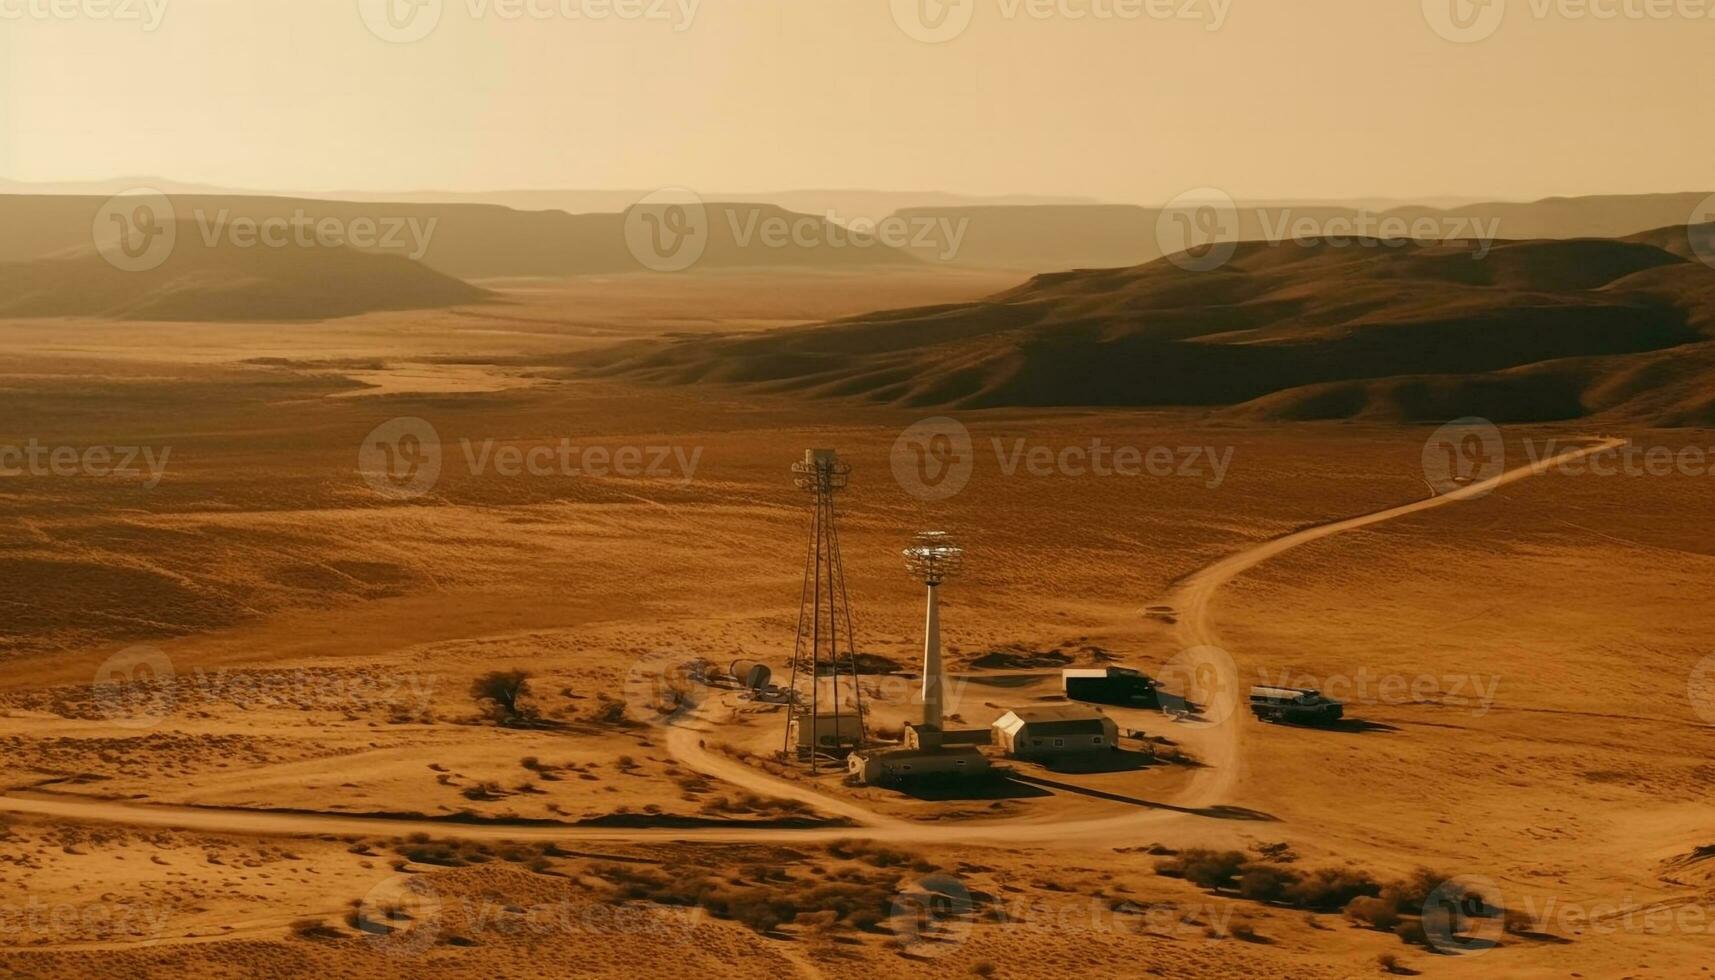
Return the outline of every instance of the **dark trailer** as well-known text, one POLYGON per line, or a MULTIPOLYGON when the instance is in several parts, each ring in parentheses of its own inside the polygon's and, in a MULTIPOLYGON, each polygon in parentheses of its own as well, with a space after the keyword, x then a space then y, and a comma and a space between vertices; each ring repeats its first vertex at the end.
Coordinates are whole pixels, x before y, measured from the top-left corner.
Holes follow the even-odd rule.
POLYGON ((1071 700, 1099 704, 1156 706, 1158 702, 1155 681, 1133 668, 1110 667, 1095 669, 1067 669, 1062 672, 1064 693, 1071 700))

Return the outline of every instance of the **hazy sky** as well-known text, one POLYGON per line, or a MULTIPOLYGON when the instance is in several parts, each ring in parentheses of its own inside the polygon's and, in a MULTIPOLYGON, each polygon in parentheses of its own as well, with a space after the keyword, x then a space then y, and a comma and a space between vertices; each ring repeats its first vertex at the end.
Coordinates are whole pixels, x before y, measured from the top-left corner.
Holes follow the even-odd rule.
POLYGON ((1149 203, 1208 185, 1240 197, 1505 196, 1715 189, 1715 126, 1709 125, 1715 33, 1714 0, 1585 0, 1594 8, 1541 0, 1354 0, 1217 0, 1196 0, 816 0, 563 0, 399 0, 393 23, 434 32, 409 43, 382 40, 364 18, 391 32, 382 0, 0 0, 1 176, 41 182, 143 174, 258 189, 688 188, 718 190, 850 187, 995 193, 1067 193, 1149 203), (911 37, 932 32, 971 20, 961 35, 938 45, 911 37), (666 19, 575 16, 631 7, 666 19), (1430 26, 1438 17, 1445 30, 1487 39, 1454 44, 1430 26), (96 20, 109 5, 138 20, 96 20), (1194 21, 1151 17, 1185 7, 1194 21))

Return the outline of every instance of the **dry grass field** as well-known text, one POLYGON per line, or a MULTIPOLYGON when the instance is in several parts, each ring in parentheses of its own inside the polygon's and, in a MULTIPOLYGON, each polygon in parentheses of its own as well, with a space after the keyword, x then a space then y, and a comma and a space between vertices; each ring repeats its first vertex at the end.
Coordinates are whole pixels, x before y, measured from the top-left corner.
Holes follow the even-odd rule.
MULTIPOLYGON (((963 302, 1010 284, 975 272, 483 281, 503 303, 285 325, 29 320, 0 324, 0 446, 44 447, 46 462, 0 480, 0 975, 181 976, 737 976, 1590 977, 1706 976, 1715 933, 1714 678, 1708 678, 1715 575, 1715 477, 1696 472, 1604 476, 1560 466, 1464 499, 1308 541, 1216 580, 1198 574, 1291 533, 1425 499, 1424 426, 1220 420, 1200 411, 998 409, 957 414, 973 438, 969 485, 948 499, 925 499, 895 444, 927 412, 707 386, 661 387, 579 373, 575 356, 614 339, 807 322, 889 306, 963 302), (921 593, 898 554, 919 529, 954 530, 968 549, 969 572, 946 587, 941 616, 958 722, 982 728, 1010 707, 1058 703, 1058 666, 1117 662, 1168 675, 1191 641, 1215 641, 1232 659, 1231 683, 1319 687, 1348 702, 1345 724, 1321 730, 1121 707, 1109 713, 1154 740, 1154 761, 1107 772, 1055 772, 1029 762, 982 792, 913 795, 812 776, 777 761, 785 715, 721 686, 694 691, 694 710, 664 720, 653 699, 661 666, 751 657, 785 672, 794 636, 810 510, 788 467, 810 447, 835 447, 854 467, 839 519, 859 650, 903 664, 901 674, 866 676, 875 726, 896 730, 910 715, 923 626, 921 593), (402 490, 371 479, 375 433, 399 418, 428 424, 440 442, 439 476, 402 490), (1452 949, 1411 934, 1430 885, 1468 875, 1507 916, 1477 917, 1452 949), (499 725, 470 692, 486 673, 527 671, 526 722, 499 725), (1063 464, 1096 441, 1167 461, 1153 473, 1100 475, 1063 464), (1020 450, 1046 449, 1053 465, 1010 465, 1020 450), (1351 896, 1397 907, 1353 916, 1351 896)), ((1600 432, 1576 425, 1507 428, 1508 466, 1605 434, 1648 447, 1715 449, 1715 433, 1689 429, 1600 432)))

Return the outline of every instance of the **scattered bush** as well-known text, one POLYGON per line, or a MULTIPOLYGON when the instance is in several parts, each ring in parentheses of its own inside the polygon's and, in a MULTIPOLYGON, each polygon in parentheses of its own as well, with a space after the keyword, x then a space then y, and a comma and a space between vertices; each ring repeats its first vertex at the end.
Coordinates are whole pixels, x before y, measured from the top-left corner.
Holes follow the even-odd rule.
POLYGON ((329 926, 321 919, 309 918, 296 920, 290 924, 290 933, 294 938, 309 940, 329 940, 343 938, 346 934, 335 928, 329 926))
POLYGON ((642 900, 664 905, 701 907, 714 916, 739 922, 759 932, 767 933, 802 920, 824 932, 841 927, 871 931, 888 917, 897 887, 897 876, 879 875, 853 880, 825 881, 774 880, 758 887, 721 881, 708 868, 676 868, 669 872, 661 869, 619 865, 597 865, 590 872, 613 887, 615 900, 642 900))
POLYGON ((630 718, 627 713, 627 706, 625 702, 605 695, 598 695, 598 703, 591 716, 591 721, 600 725, 612 727, 641 727, 641 723, 630 718))
POLYGON ((938 866, 915 855, 873 842, 847 839, 836 841, 828 846, 829 855, 845 860, 861 861, 877 868, 908 867, 920 873, 928 873, 940 870, 938 866))
POLYGON ((530 675, 523 670, 489 672, 473 681, 470 690, 470 695, 486 712, 490 719, 503 726, 517 726, 532 723, 540 718, 536 709, 524 703, 529 694, 530 675))
POLYGON ((1536 931, 1537 924, 1528 913, 1518 910, 1508 910, 1503 911, 1503 930, 1510 935, 1527 935, 1536 931))
POLYGON ((1196 885, 1217 891, 1237 888, 1236 878, 1250 861, 1242 852, 1234 851, 1219 852, 1206 849, 1187 849, 1175 857, 1156 863, 1157 873, 1165 876, 1182 878, 1196 885))
MULTIPOLYGON (((1302 872, 1277 864, 1248 861, 1241 852, 1190 849, 1156 864, 1157 874, 1180 878, 1215 891, 1236 891, 1242 898, 1316 913, 1341 912, 1352 922, 1378 931, 1392 932, 1407 944, 1429 946, 1429 940, 1421 919, 1427 901, 1448 878, 1421 867, 1405 878, 1383 883, 1364 872, 1348 868, 1325 868, 1302 872)), ((1533 924, 1527 915, 1499 910, 1504 930, 1512 934, 1529 933, 1533 924)))
POLYGON ((1401 917, 1398 907, 1393 903, 1377 897, 1361 897, 1352 900, 1345 909, 1345 915, 1354 922, 1380 931, 1392 931, 1399 925, 1401 917))
POLYGON ((1297 875, 1287 869, 1265 864, 1249 864, 1243 869, 1238 879, 1238 891, 1241 896, 1250 900, 1273 904, 1284 902, 1291 888, 1299 883, 1297 875))
POLYGON ((1367 874, 1349 869, 1322 868, 1305 875, 1287 889, 1286 902, 1294 907, 1313 911, 1336 912, 1343 909, 1356 898, 1377 896, 1384 888, 1367 874))

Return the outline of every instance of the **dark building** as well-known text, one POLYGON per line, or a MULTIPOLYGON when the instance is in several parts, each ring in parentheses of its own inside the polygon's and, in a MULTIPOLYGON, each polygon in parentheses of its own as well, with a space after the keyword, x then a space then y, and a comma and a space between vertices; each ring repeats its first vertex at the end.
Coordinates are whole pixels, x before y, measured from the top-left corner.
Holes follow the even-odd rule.
POLYGON ((1062 672, 1064 693, 1071 700, 1103 704, 1155 706, 1158 702, 1155 681, 1133 668, 1111 666, 1097 669, 1067 669, 1062 672))

